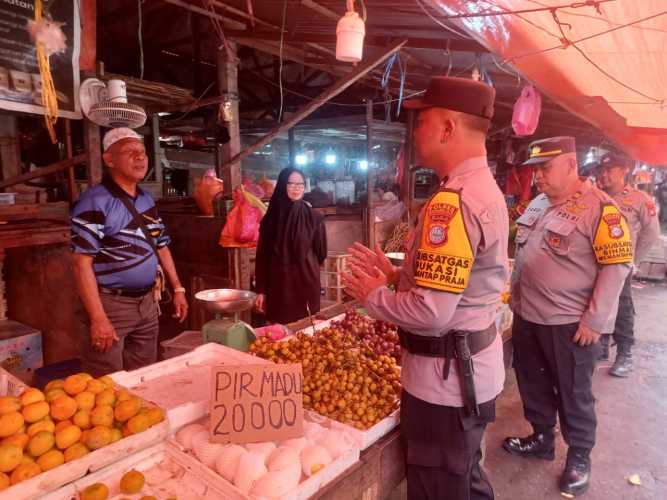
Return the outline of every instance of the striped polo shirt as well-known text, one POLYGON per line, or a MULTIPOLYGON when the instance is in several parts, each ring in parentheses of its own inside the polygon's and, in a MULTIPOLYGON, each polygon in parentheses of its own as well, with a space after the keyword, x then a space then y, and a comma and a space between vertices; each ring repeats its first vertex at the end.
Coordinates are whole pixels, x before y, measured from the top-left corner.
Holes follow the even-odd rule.
MULTIPOLYGON (((93 268, 98 284, 104 287, 137 290, 149 287, 154 283, 158 262, 157 258, 139 225, 123 203, 109 191, 106 184, 114 182, 110 179, 106 179, 102 183, 86 190, 73 208, 71 214, 71 248, 74 253, 93 255, 93 268)), ((137 195, 133 198, 123 192, 131 201, 143 219, 158 249, 167 246, 170 241, 153 199, 149 194, 137 187, 137 195)))

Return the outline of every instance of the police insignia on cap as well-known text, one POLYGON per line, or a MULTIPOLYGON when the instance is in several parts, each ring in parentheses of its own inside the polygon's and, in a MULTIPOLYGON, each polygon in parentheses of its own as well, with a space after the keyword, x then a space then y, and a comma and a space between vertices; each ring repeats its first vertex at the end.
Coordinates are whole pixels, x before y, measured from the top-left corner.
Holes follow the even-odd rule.
POLYGON ((619 213, 611 213, 603 216, 603 218, 608 227, 609 235, 612 239, 619 239, 623 237, 625 233, 621 225, 621 219, 622 215, 619 213))

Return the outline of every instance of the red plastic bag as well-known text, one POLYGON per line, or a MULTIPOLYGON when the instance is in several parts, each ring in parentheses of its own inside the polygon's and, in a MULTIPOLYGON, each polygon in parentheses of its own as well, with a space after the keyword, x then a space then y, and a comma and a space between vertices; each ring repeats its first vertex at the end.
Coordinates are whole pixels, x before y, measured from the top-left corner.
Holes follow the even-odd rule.
POLYGON ((256 246, 259 236, 259 230, 260 222, 263 216, 262 211, 250 203, 244 195, 239 187, 233 192, 234 206, 227 216, 227 220, 221 234, 219 245, 226 247, 252 247, 256 246))
POLYGON ((514 105, 512 120, 512 126, 515 133, 520 136, 528 136, 533 134, 538 126, 541 109, 541 96, 534 86, 528 84, 523 87, 521 94, 514 105))
POLYGON ((194 197, 198 207, 203 214, 209 216, 213 214, 213 200, 223 189, 224 184, 222 180, 218 179, 213 169, 208 169, 202 177, 201 179, 195 179, 195 188, 194 197))

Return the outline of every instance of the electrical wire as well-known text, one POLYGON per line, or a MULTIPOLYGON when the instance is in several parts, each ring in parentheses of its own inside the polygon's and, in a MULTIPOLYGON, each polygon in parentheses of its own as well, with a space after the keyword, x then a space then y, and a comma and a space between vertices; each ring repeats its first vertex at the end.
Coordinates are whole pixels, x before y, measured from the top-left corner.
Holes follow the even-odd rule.
POLYGON ((284 95, 282 75, 283 71, 284 61, 283 55, 284 39, 285 26, 286 20, 287 4, 287 0, 283 0, 283 4, 282 21, 280 38, 279 55, 279 80, 280 100, 280 104, 278 116, 278 123, 282 123, 282 119, 284 104, 284 95))
MULTIPOLYGON (((633 26, 640 23, 665 15, 667 11, 663 11, 656 14, 631 22, 616 26, 608 30, 596 33, 580 39, 569 41, 570 44, 575 44, 595 38, 621 29, 633 26)), ((511 62, 518 59, 538 55, 559 49, 566 48, 562 42, 558 45, 524 54, 513 56, 507 59, 507 62, 511 62)))
POLYGON ((142 10, 142 6, 143 0, 137 0, 138 12, 138 38, 140 53, 140 73, 139 78, 143 80, 144 72, 144 52, 142 28, 143 20, 142 10))
MULTIPOLYGON (((342 103, 334 101, 315 98, 299 92, 290 89, 283 86, 283 90, 288 93, 292 94, 312 102, 320 102, 324 105, 331 105, 343 107, 357 108, 358 107, 366 107, 365 103, 358 104, 342 103)), ((398 102, 398 98, 392 99, 381 101, 374 101, 372 106, 383 106, 394 102, 398 102)), ((404 100, 423 94, 426 90, 421 90, 410 94, 403 97, 404 100)), ((260 79, 271 85, 278 87, 278 84, 267 78, 255 75, 260 79)), ((467 68, 465 72, 471 68, 467 68)))
MULTIPOLYGON (((620 24, 605 17, 594 16, 592 15, 575 12, 566 12, 570 16, 577 17, 581 17, 589 19, 598 21, 602 21, 606 23, 611 26, 617 26, 620 24)), ((656 32, 663 33, 667 33, 667 31, 659 28, 637 26, 633 26, 633 28, 638 30, 656 32)), ((544 7, 548 7, 548 6, 536 0, 526 0, 534 4, 539 5, 544 7)))
POLYGON ((617 0, 584 0, 580 2, 576 2, 568 5, 538 7, 530 9, 506 10, 499 12, 485 12, 458 14, 446 15, 442 17, 445 19, 460 19, 486 17, 491 17, 507 15, 516 15, 529 13, 546 12, 553 12, 559 10, 570 8, 575 9, 589 6, 598 9, 600 4, 611 2, 615 2, 617 0))
MULTIPOLYGON (((537 29, 552 37, 552 38, 559 39, 559 36, 545 28, 523 16, 519 14, 515 14, 518 18, 537 29)), ((491 0, 483 0, 485 3, 497 8, 502 9, 505 13, 510 13, 511 11, 505 7, 498 4, 491 0)))
POLYGON ((432 15, 421 2, 420 0, 414 0, 417 4, 426 15, 434 22, 443 28, 452 33, 464 39, 471 39, 471 37, 466 34, 459 31, 443 23, 432 15))
MULTIPOLYGON (((565 47, 572 46, 583 57, 600 72, 616 83, 629 90, 647 99, 660 103, 662 100, 650 96, 624 83, 612 75, 592 60, 577 44, 579 42, 573 42, 568 39, 562 27, 568 24, 559 21, 558 15, 556 11, 552 11, 552 15, 562 35, 565 47)), ((592 37, 587 37, 581 40, 589 39, 592 37)))
POLYGON ((174 118, 170 118, 164 117, 162 119, 167 122, 172 122, 181 120, 188 116, 197 106, 215 83, 217 81, 212 81, 187 110, 180 116, 174 118))

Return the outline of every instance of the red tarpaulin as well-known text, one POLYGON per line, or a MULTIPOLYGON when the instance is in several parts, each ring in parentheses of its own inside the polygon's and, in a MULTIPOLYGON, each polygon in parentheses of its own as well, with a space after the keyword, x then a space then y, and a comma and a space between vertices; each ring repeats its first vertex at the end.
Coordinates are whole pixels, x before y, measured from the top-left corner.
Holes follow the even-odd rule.
MULTIPOLYGON (((624 0, 593 2, 577 1, 568 8, 497 16, 460 18, 454 21, 473 37, 502 59, 510 63, 544 93, 569 111, 599 128, 634 158, 653 164, 667 164, 667 0, 624 0)), ((527 10, 570 5, 569 0, 430 0, 431 4, 445 15, 527 10)))

